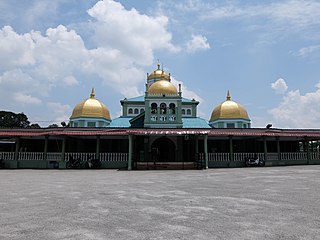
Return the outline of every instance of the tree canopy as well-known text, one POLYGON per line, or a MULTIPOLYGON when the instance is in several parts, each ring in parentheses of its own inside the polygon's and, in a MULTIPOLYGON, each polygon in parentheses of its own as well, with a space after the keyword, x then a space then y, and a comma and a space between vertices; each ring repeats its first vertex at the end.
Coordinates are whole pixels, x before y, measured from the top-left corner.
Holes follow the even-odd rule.
POLYGON ((23 113, 15 113, 7 111, 0 111, 0 127, 7 128, 25 128, 29 127, 30 123, 28 120, 28 117, 23 113))

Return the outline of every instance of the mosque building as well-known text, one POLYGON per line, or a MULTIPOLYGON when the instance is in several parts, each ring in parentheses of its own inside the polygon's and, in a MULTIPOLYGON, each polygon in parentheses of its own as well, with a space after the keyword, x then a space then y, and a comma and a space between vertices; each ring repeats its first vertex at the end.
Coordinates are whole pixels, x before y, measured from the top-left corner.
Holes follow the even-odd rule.
POLYGON ((197 107, 199 102, 194 99, 188 99, 182 97, 181 85, 179 84, 178 88, 171 83, 170 73, 168 74, 161 68, 159 63, 156 70, 147 75, 147 81, 145 85, 145 95, 128 99, 126 98, 120 101, 122 108, 122 115, 112 120, 110 116, 109 111, 103 103, 96 99, 93 88, 89 99, 80 102, 75 107, 70 118, 70 127, 91 127, 128 128, 132 127, 147 128, 250 128, 250 120, 246 109, 241 105, 231 100, 230 92, 228 92, 226 101, 214 108, 209 122, 197 116, 197 107))
POLYGON ((248 158, 256 158, 262 161, 265 166, 312 164, 320 164, 319 142, 320 138, 320 130, 314 129, 279 129, 270 127, 262 128, 252 128, 249 115, 244 106, 232 100, 230 92, 227 92, 226 100, 214 107, 210 119, 206 120, 198 116, 198 100, 184 98, 181 85, 175 86, 171 81, 171 76, 158 66, 152 73, 147 75, 144 95, 131 98, 125 98, 120 101, 122 109, 121 116, 112 118, 107 107, 109 103, 103 103, 96 98, 93 88, 88 99, 84 99, 77 104, 70 115, 69 126, 57 128, 25 129, 0 129, 0 160, 4 161, 6 168, 66 168, 72 159, 79 159, 84 162, 94 158, 100 161, 102 168, 145 169, 204 169, 216 167, 244 167, 248 158))

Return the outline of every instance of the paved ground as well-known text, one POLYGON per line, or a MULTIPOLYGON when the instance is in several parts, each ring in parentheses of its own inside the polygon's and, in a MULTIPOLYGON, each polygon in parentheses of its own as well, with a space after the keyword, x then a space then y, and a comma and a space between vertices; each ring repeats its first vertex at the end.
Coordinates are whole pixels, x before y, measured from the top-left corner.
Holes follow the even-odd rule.
POLYGON ((220 169, 181 171, 145 171, 87 170, 0 170, 0 240, 34 239, 140 239, 238 239, 320 239, 320 166, 297 166, 288 167, 220 169))

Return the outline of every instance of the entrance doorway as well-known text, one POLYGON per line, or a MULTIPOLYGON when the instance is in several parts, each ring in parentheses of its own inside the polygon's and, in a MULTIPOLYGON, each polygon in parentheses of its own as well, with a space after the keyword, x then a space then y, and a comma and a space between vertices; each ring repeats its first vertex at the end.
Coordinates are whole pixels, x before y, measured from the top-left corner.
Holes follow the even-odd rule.
POLYGON ((166 137, 161 137, 153 142, 151 148, 151 153, 152 161, 155 162, 175 162, 176 156, 176 147, 174 142, 170 139, 166 137))

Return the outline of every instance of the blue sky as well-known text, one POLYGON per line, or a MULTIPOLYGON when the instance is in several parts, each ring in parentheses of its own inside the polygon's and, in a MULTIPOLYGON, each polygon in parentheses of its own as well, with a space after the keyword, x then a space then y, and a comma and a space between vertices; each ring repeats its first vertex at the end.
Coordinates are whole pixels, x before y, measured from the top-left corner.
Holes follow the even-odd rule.
POLYGON ((208 120, 214 107, 225 100, 227 90, 230 90, 232 99, 246 107, 251 118, 253 127, 264 127, 269 123, 278 128, 319 128, 320 116, 320 2, 315 0, 249 1, 160 0, 156 1, 141 0, 137 1, 87 0, 31 0, 27 1, 11 0, 1 0, 0 8, 0 110, 24 112, 33 123, 38 123, 43 126, 68 120, 75 105, 82 100, 89 97, 91 88, 95 87, 96 97, 109 108, 112 118, 118 117, 121 111, 120 100, 126 97, 132 97, 143 94, 146 75, 156 68, 157 58, 162 63, 166 72, 170 72, 176 85, 181 82, 183 86, 183 96, 201 101, 199 108, 199 116, 208 120))

